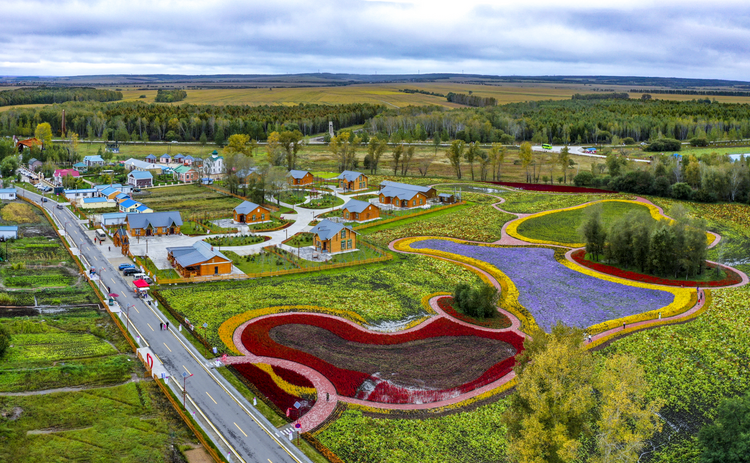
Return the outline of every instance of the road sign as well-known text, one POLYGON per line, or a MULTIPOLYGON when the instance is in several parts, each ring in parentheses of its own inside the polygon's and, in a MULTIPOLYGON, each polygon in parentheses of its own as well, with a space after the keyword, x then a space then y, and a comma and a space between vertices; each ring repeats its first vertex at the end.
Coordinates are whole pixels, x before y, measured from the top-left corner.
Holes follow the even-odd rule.
POLYGON ((303 405, 298 401, 294 403, 294 407, 297 409, 298 409, 303 405))
POLYGON ((300 423, 296 423, 295 426, 295 428, 299 429, 301 428, 301 424, 300 423))

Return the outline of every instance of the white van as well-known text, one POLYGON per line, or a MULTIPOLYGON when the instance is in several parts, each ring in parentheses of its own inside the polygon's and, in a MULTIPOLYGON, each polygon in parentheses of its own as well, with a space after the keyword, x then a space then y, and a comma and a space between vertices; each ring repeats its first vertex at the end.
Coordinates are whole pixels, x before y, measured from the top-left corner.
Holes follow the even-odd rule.
POLYGON ((101 240, 104 240, 106 237, 107 236, 104 230, 100 229, 96 229, 95 232, 96 237, 101 240))

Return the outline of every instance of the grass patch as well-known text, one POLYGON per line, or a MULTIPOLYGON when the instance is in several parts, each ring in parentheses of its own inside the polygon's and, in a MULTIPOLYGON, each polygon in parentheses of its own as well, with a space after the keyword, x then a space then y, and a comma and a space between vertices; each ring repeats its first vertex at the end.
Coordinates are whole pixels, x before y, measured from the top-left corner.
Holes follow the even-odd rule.
MULTIPOLYGON (((585 219, 587 210, 592 206, 587 207, 568 211, 563 211, 532 218, 521 223, 518 228, 518 233, 525 237, 540 240, 569 244, 579 243, 583 240, 577 231, 585 219)), ((644 205, 620 202, 603 202, 601 206, 601 217, 605 227, 610 227, 613 222, 631 211, 640 211, 649 214, 649 209, 644 205)))
POLYGON ((592 201, 603 199, 630 199, 630 197, 619 195, 601 195, 579 194, 549 194, 530 192, 512 191, 508 190, 500 194, 506 201, 498 207, 504 210, 516 213, 534 213, 570 207, 592 201))
POLYGON ((288 190, 282 191, 279 195, 279 200, 285 203, 295 205, 299 204, 305 201, 306 197, 304 190, 288 190))
POLYGON ((243 236, 230 236, 212 237, 205 239, 206 242, 214 246, 243 246, 257 244, 266 241, 265 237, 254 235, 245 235, 243 236))
POLYGON ((188 221, 184 221, 182 226, 180 228, 181 233, 188 235, 216 234, 238 233, 238 228, 225 228, 215 224, 207 220, 190 220, 188 221))
POLYGON ((344 200, 332 194, 325 194, 317 198, 312 199, 308 202, 300 206, 309 209, 323 209, 327 208, 336 207, 344 204, 344 200))
POLYGON ((226 256, 232 260, 234 265, 243 272, 247 274, 252 274, 274 272, 281 270, 288 270, 296 267, 285 260, 274 254, 263 251, 261 253, 241 256, 232 251, 222 251, 226 256))
POLYGON ((136 256, 135 259, 137 264, 147 269, 158 279, 177 279, 181 278, 178 272, 172 268, 166 269, 158 269, 150 258, 148 257, 143 258, 143 257, 136 256))
POLYGON ((191 184, 172 187, 156 188, 145 190, 133 197, 155 211, 166 211, 177 210, 182 212, 183 221, 193 220, 200 221, 230 217, 234 208, 241 203, 241 200, 198 185, 191 184))
POLYGON ((313 245, 313 234, 309 233, 297 233, 290 239, 284 243, 288 246, 297 248, 311 246, 313 245))

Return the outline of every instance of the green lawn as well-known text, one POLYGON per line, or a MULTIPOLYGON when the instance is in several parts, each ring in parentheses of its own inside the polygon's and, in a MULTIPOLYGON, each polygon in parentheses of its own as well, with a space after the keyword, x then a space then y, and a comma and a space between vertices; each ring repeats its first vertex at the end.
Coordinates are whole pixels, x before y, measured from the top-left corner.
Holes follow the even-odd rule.
POLYGON ((171 187, 155 188, 144 190, 133 196, 133 199, 143 203, 155 211, 165 211, 176 210, 181 212, 183 220, 197 220, 225 218, 231 217, 233 209, 243 201, 208 188, 193 184, 171 187))
POLYGON ((244 273, 249 274, 272 272, 294 268, 293 265, 274 255, 266 252, 245 256, 241 256, 232 251, 222 251, 228 258, 232 260, 234 265, 244 273))
MULTIPOLYGON (((573 210, 557 212, 529 219, 521 223, 518 228, 518 233, 526 238, 570 244, 579 243, 583 241, 578 232, 579 228, 585 220, 587 211, 591 206, 573 210)), ((603 202, 601 206, 601 216, 606 229, 617 219, 632 211, 642 211, 649 215, 649 209, 643 205, 619 202, 603 202)))
POLYGON ((326 194, 310 200, 309 202, 304 204, 299 207, 310 209, 324 209, 339 206, 345 204, 343 199, 331 194, 326 194))

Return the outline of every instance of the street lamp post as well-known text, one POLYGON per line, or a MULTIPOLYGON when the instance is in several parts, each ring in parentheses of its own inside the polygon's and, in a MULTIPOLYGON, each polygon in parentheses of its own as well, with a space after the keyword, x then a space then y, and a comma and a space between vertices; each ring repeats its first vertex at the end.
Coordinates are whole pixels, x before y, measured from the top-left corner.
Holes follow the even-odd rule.
POLYGON ((193 376, 193 374, 189 374, 185 372, 182 373, 183 381, 183 405, 186 410, 186 379, 193 376))
POLYGON ((126 326, 126 332, 129 332, 129 308, 135 304, 130 304, 126 306, 126 321, 127 319, 126 326))

